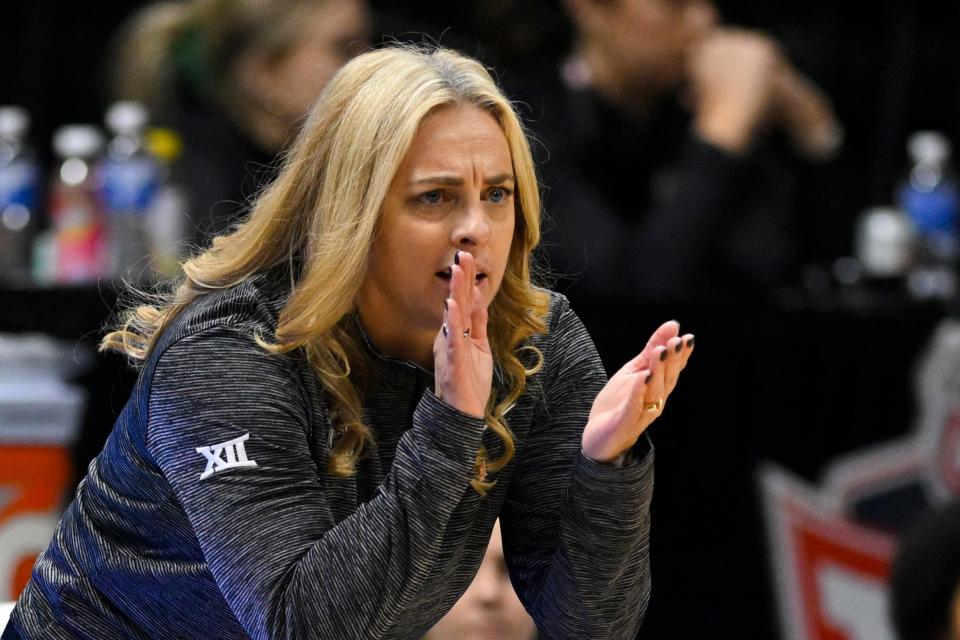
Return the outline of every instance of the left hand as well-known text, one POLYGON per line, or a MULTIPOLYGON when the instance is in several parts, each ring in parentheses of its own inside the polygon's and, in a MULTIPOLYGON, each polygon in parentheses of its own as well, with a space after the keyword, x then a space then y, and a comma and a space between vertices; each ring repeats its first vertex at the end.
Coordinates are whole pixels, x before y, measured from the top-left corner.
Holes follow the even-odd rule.
POLYGON ((675 321, 669 321, 660 326, 653 334, 641 353, 622 367, 608 382, 595 399, 582 438, 582 452, 589 458, 598 462, 615 463, 633 446, 649 425, 661 415, 667 399, 676 386, 679 376, 692 354, 694 338, 692 334, 679 335, 679 324, 675 321))

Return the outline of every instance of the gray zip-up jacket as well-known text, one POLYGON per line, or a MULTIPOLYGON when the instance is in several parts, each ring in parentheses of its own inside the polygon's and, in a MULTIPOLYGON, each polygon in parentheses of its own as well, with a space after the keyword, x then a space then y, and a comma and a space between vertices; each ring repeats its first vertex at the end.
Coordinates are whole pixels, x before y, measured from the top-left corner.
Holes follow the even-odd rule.
POLYGON ((501 516, 505 550, 513 585, 545 638, 634 638, 649 597, 648 534, 654 458, 646 436, 635 448, 635 460, 620 469, 592 462, 580 453, 580 437, 593 400, 606 378, 589 335, 561 295, 552 295, 548 332, 531 340, 543 353, 544 368, 529 380, 524 396, 506 417, 516 441, 516 454, 506 468, 491 476, 497 485, 483 499, 470 486, 476 452, 483 442, 495 457, 503 450, 498 438, 479 420, 452 409, 434 395, 431 375, 417 366, 382 356, 369 345, 376 376, 364 402, 364 416, 378 443, 351 478, 336 478, 324 472, 332 435, 326 401, 319 381, 300 357, 269 355, 252 340, 256 330, 270 337, 289 289, 281 273, 257 276, 231 289, 206 295, 191 305, 163 334, 102 452, 94 461, 12 614, 12 621, 25 639, 103 638, 284 638, 365 639, 419 637, 451 607, 477 571, 496 517, 501 516))

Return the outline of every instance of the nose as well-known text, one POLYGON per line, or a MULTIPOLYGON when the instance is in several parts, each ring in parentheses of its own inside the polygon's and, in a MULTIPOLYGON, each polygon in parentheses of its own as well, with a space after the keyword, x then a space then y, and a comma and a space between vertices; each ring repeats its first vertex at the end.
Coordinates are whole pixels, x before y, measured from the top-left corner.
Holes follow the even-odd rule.
POLYGON ((488 242, 491 232, 489 219, 483 209, 482 202, 478 199, 465 203, 462 209, 456 217, 453 232, 452 242, 460 248, 467 248, 483 246, 488 242))

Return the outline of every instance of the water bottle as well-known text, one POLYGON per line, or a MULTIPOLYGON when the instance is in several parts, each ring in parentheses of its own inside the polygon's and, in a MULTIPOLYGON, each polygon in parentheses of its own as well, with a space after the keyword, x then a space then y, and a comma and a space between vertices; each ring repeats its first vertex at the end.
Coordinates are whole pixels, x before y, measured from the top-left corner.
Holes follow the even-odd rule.
POLYGON ((912 221, 909 216, 899 209, 892 207, 879 206, 869 208, 858 217, 855 227, 854 244, 854 253, 864 277, 872 281, 898 281, 902 283, 907 276, 913 264, 916 250, 916 232, 912 221))
MULTIPOLYGON (((80 283, 94 281, 105 274, 107 265, 104 247, 104 217, 99 195, 100 187, 96 161, 104 143, 103 135, 96 127, 89 125, 66 125, 56 130, 53 140, 53 148, 61 162, 51 184, 50 218, 52 235, 52 249, 50 253, 52 280, 61 283, 80 283)), ((47 270, 41 266, 36 269, 39 274, 47 270)))
POLYGON ((16 283, 29 281, 30 244, 36 230, 40 189, 40 172, 34 153, 25 138, 31 122, 28 113, 22 108, 4 105, 0 110, 0 279, 16 283))
POLYGON ((145 137, 147 147, 152 155, 158 159, 161 170, 160 186, 153 200, 147 222, 153 272, 162 277, 172 277, 178 273, 180 262, 188 253, 187 240, 189 226, 188 197, 184 188, 175 178, 172 168, 182 150, 183 143, 179 134, 171 129, 163 128, 150 128, 145 137))
POLYGON ((958 254, 958 214, 960 210, 960 191, 950 168, 951 144, 944 134, 934 131, 920 131, 910 136, 907 147, 911 165, 908 176, 897 191, 897 204, 911 219, 919 237, 919 250, 916 265, 909 276, 908 285, 912 293, 919 298, 951 299, 954 295, 957 287, 956 267, 958 254))
POLYGON ((148 230, 148 216, 160 182, 160 168, 157 161, 145 148, 143 135, 148 119, 147 109, 140 103, 126 101, 115 103, 106 113, 106 124, 113 136, 102 168, 103 198, 107 213, 111 275, 133 281, 142 280, 148 276, 150 249, 148 230))

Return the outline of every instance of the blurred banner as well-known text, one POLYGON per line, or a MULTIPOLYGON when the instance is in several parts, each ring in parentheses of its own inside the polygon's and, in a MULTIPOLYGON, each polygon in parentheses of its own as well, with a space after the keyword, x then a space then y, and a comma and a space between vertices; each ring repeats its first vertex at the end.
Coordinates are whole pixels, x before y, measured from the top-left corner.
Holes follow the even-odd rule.
POLYGON ((40 335, 0 336, 0 601, 15 599, 29 578, 34 559, 47 545, 54 531, 64 505, 65 493, 71 482, 70 446, 76 438, 85 405, 84 391, 64 381, 80 372, 90 360, 90 355, 40 335))
MULTIPOLYGON (((960 494, 960 321, 946 320, 939 325, 921 358, 914 377, 919 413, 915 435, 849 454, 827 465, 819 486, 815 487, 774 464, 763 465, 759 473, 782 635, 787 640, 895 640, 890 620, 888 577, 899 534, 923 512, 960 494)), ((883 402, 883 392, 878 392, 877 402, 883 402)))

